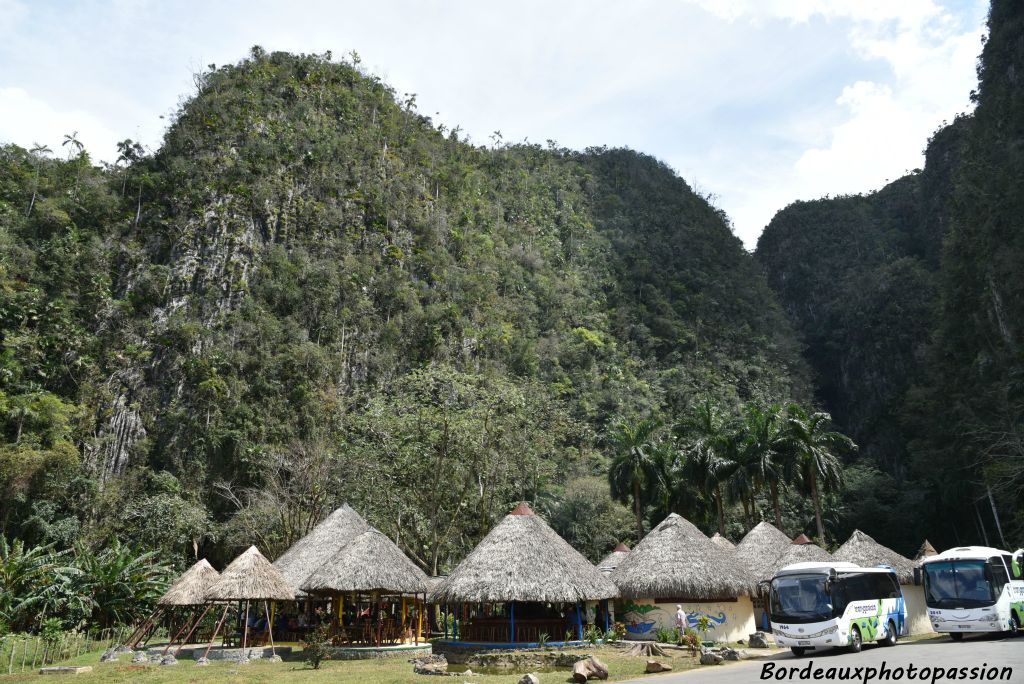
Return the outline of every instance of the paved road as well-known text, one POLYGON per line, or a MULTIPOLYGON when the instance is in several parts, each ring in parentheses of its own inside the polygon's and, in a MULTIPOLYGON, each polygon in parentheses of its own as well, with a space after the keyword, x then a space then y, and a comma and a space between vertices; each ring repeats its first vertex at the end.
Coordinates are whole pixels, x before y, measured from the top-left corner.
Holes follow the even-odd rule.
MULTIPOLYGON (((811 662, 811 672, 817 668, 881 668, 883 661, 890 670, 899 667, 931 668, 990 667, 1012 667, 1012 674, 1009 680, 1000 680, 1024 684, 1024 636, 999 638, 982 635, 955 643, 945 637, 931 640, 898 643, 895 647, 887 648, 875 645, 865 645, 862 653, 856 654, 835 650, 812 653, 797 659, 789 652, 760 660, 713 667, 706 667, 677 674, 656 676, 632 681, 663 684, 749 684, 790 682, 794 684, 813 683, 814 679, 802 679, 798 676, 781 679, 761 679, 764 666, 775 665, 775 673, 781 668, 804 668, 811 662)), ((905 676, 897 681, 909 684, 923 681, 905 676)), ((894 680, 874 679, 868 683, 888 684, 894 680)), ((863 679, 858 677, 850 683, 863 684, 863 679)), ((953 681, 947 677, 935 681, 953 681)))

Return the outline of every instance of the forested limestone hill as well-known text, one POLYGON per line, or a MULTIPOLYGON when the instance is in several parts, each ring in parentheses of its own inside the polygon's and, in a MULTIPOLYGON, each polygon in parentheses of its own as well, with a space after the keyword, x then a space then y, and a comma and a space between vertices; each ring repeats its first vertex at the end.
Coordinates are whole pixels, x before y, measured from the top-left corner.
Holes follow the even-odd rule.
POLYGON ((778 213, 759 241, 757 252, 772 287, 807 345, 805 356, 815 373, 818 396, 862 449, 847 472, 847 495, 862 502, 857 524, 868 526, 879 541, 910 550, 926 535, 939 546, 985 542, 1016 547, 1024 543, 1024 439, 1024 351, 1020 344, 1024 311, 1024 234, 1019 223, 1024 201, 1024 40, 1024 8, 1017 2, 995 0, 990 10, 989 35, 980 62, 976 112, 938 131, 927 146, 925 168, 868 195, 795 203, 778 213))
POLYGON ((450 567, 518 499, 537 501, 563 533, 595 559, 633 530, 628 512, 608 495, 606 433, 617 419, 653 417, 669 422, 709 397, 725 406, 808 398, 810 389, 794 335, 756 263, 731 232, 725 218, 658 160, 627 150, 568 151, 551 144, 477 146, 417 113, 413 97, 398 102, 393 91, 354 63, 256 50, 248 60, 203 72, 154 155, 125 140, 117 165, 95 168, 72 135, 60 151, 0 147, 0 487, 0 534, 61 546, 113 536, 164 553, 225 558, 254 540, 272 557, 333 506, 347 500, 433 573, 450 567))

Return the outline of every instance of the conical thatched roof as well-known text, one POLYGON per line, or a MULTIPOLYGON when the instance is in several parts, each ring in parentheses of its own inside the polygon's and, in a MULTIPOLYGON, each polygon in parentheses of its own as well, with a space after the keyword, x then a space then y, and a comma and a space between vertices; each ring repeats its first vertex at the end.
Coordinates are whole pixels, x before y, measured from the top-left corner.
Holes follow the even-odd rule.
POLYGON ((282 575, 258 550, 255 546, 251 546, 226 567, 216 582, 211 585, 206 596, 206 601, 255 600, 294 600, 295 594, 282 575))
POLYGON ((716 532, 710 539, 710 541, 720 548, 728 550, 733 550, 737 547, 733 543, 719 533, 716 532))
POLYGON ((770 523, 762 521, 747 533, 736 547, 735 558, 747 568, 756 581, 770 580, 773 575, 774 562, 779 556, 791 543, 789 537, 770 523))
POLYGON ((786 548, 780 556, 773 563, 769 577, 773 577, 778 571, 784 567, 795 563, 808 562, 821 562, 826 563, 834 560, 832 556, 825 550, 819 546, 813 543, 805 544, 792 544, 786 548))
POLYGON ((598 563, 598 567, 603 573, 608 574, 618 566, 630 551, 629 547, 625 544, 620 542, 607 556, 598 563))
POLYGON ((159 605, 170 606, 191 606, 202 605, 206 599, 206 594, 209 589, 218 579, 220 575, 205 558, 197 562, 181 575, 178 579, 158 601, 159 605))
POLYGON ((735 559, 734 554, 718 547, 690 522, 676 514, 671 514, 648 534, 622 561, 610 576, 624 598, 684 597, 698 599, 733 597, 754 592, 754 584, 747 569, 735 559))
POLYGON ((618 595, 615 585, 584 557, 556 533, 524 504, 520 504, 496 526, 435 590, 431 600, 437 603, 526 601, 531 602, 574 602, 610 598, 618 595))
POLYGON ((399 594, 418 594, 427 592, 427 576, 387 537, 374 528, 361 534, 344 546, 309 576, 300 589, 311 593, 336 591, 341 592, 381 592, 399 594))
POLYGON ((912 584, 913 578, 914 562, 877 542, 873 538, 859 530, 855 530, 844 544, 833 553, 833 560, 851 562, 863 567, 873 567, 879 565, 887 565, 894 568, 900 584, 912 584))
POLYGON ((812 542, 810 538, 806 536, 807 535, 802 533, 794 538, 791 543, 794 545, 802 545, 811 544, 812 542))
POLYGON ((938 554, 937 550, 934 547, 926 538, 914 557, 914 561, 919 561, 925 558, 938 554))
POLYGON ((312 573, 320 567, 342 547, 370 528, 364 519, 346 504, 337 509, 294 544, 274 562, 274 566, 278 569, 292 588, 298 591, 312 573))

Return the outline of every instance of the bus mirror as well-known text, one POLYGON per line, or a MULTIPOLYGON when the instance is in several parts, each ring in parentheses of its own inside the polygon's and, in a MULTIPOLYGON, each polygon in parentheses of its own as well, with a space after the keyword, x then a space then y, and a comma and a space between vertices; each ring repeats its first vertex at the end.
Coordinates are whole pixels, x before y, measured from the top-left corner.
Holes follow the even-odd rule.
POLYGON ((922 567, 915 567, 913 574, 913 582, 915 586, 920 586, 922 583, 922 567))

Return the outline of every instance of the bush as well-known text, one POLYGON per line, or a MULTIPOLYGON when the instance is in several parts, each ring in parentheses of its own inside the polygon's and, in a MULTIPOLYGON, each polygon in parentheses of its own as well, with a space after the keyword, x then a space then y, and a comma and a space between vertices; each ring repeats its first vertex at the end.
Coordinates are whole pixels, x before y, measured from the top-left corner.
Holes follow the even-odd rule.
POLYGON ((322 661, 330 659, 331 651, 331 640, 329 626, 324 624, 319 624, 303 641, 303 653, 304 661, 309 664, 315 670, 319 669, 322 661))

